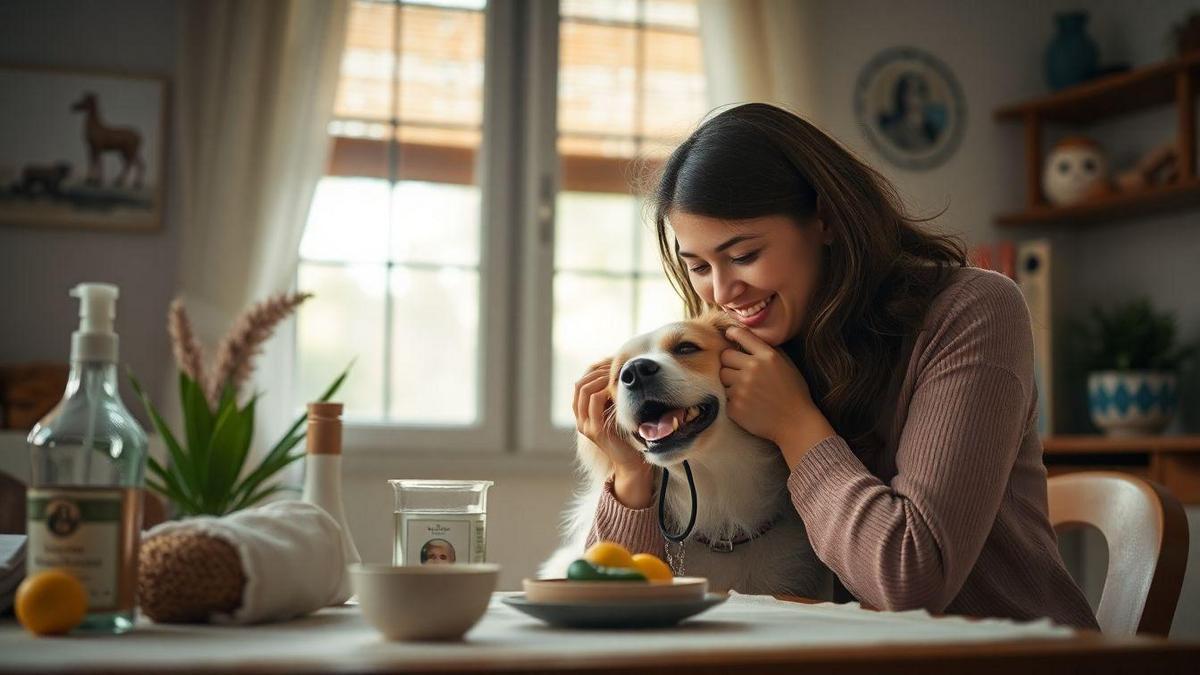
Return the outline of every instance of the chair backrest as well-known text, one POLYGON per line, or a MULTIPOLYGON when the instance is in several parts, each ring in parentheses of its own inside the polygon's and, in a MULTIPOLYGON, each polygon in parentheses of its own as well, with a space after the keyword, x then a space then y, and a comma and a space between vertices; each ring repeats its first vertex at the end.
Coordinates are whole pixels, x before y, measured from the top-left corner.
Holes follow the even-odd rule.
POLYGON ((1118 472, 1094 471, 1061 475, 1048 479, 1049 518, 1052 525, 1059 530, 1082 525, 1095 526, 1105 538, 1108 551, 1108 567, 1097 615, 1099 626, 1105 634, 1126 636, 1141 632, 1167 636, 1172 623, 1187 562, 1189 540, 1187 519, 1181 504, 1162 485, 1118 472))

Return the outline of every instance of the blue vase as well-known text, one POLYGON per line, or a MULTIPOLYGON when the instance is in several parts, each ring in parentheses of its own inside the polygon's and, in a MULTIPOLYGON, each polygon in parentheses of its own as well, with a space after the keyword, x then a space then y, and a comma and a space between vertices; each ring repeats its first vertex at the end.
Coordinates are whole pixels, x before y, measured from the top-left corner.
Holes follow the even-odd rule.
POLYGON ((1045 56, 1045 72, 1047 82, 1051 89, 1056 91, 1088 80, 1095 76, 1098 68, 1098 50, 1096 44, 1085 31, 1088 16, 1087 12, 1068 12, 1055 15, 1057 31, 1047 48, 1045 56))

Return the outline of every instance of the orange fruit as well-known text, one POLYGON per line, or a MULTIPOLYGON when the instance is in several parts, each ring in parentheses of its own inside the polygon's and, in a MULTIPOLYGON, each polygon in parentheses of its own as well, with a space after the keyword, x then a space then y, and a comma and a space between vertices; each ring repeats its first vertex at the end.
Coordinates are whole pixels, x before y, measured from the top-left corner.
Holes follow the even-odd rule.
POLYGON ((86 615, 88 596, 83 584, 73 575, 63 569, 49 569, 24 579, 16 592, 14 605, 16 617, 25 628, 36 635, 60 635, 66 633, 80 624, 86 615))
POLYGON ((596 566, 602 567, 629 568, 634 566, 632 557, 629 551, 622 546, 613 542, 601 541, 590 547, 585 553, 584 559, 596 566))
POLYGON ((660 559, 651 554, 643 553, 632 555, 632 560, 634 567, 644 575, 649 581, 669 581, 675 577, 668 565, 660 559))

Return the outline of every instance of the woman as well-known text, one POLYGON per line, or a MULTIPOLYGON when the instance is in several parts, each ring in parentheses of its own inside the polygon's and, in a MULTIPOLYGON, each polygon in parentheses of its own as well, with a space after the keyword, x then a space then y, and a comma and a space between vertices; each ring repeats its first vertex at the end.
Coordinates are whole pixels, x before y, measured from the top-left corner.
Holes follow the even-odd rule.
MULTIPOLYGON (((815 127, 788 112, 761 103, 729 109, 704 124, 669 157, 655 195, 655 218, 664 268, 693 317, 707 308, 723 308, 741 324, 726 333, 743 350, 725 350, 721 355, 728 415, 745 429, 777 444, 791 471, 786 486, 817 555, 859 601, 877 608, 1030 619, 1045 616, 1063 624, 1096 629, 1094 614, 1065 569, 1047 518, 1046 476, 1038 434, 1030 320, 1018 287, 1002 275, 970 268, 959 241, 919 229, 888 182, 815 127)), ((597 510, 591 539, 626 540, 656 518, 651 472, 640 454, 604 424, 606 365, 579 380, 575 404, 578 429, 609 454, 616 469, 597 510)))

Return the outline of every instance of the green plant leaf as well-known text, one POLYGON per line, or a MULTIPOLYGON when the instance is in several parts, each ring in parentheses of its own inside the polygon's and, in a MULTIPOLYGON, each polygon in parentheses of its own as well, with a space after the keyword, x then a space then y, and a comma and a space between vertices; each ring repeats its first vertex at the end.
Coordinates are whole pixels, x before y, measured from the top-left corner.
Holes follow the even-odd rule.
POLYGON ((224 506, 232 499, 236 476, 234 463, 239 455, 244 455, 253 431, 253 407, 249 406, 244 410, 239 410, 235 403, 223 402, 221 411, 214 426, 211 440, 205 454, 208 463, 205 486, 206 504, 215 515, 224 515, 224 506))
POLYGON ((270 485, 265 487, 251 495, 248 496, 239 501, 237 505, 231 510, 235 511, 240 510, 254 505, 266 498, 282 491, 295 491, 294 487, 279 485, 270 485))
MULTIPOLYGON (((308 417, 305 412, 297 418, 289 429, 266 454, 259 464, 237 487, 235 494, 245 498, 261 484, 283 468, 302 457, 304 453, 291 457, 287 454, 305 437, 305 432, 300 430, 308 417)), ((323 402, 328 401, 341 387, 348 375, 350 369, 354 364, 353 359, 317 400, 323 402)))
POLYGON ((173 468, 181 479, 184 494, 191 496, 201 494, 199 491, 200 485, 191 480, 195 475, 190 459, 180 446, 174 435, 159 414, 145 393, 135 376, 130 372, 129 378, 134 389, 150 416, 153 424, 166 445, 171 459, 173 468))
MULTIPOLYGON (((184 491, 175 475, 160 465, 154 457, 147 456, 148 466, 153 474, 162 481, 162 487, 151 486, 165 497, 173 501, 185 513, 190 515, 201 512, 198 507, 190 496, 184 491)), ((151 484, 149 478, 146 484, 151 484)))
POLYGON ((252 475, 248 477, 239 488, 237 494, 243 498, 252 493, 263 484, 276 474, 291 464, 305 457, 305 452, 301 451, 264 460, 252 475))
POLYGON ((197 449, 206 448, 210 443, 213 427, 213 416, 204 394, 194 380, 189 377, 184 373, 179 372, 179 394, 186 431, 189 451, 195 452, 197 449))
POLYGON ((234 500, 237 493, 237 480, 242 471, 249 452, 254 431, 256 405, 258 397, 254 396, 238 414, 238 423, 234 428, 234 434, 225 448, 212 448, 210 454, 214 463, 213 472, 218 473, 221 487, 219 510, 224 514, 229 512, 229 506, 234 500))

